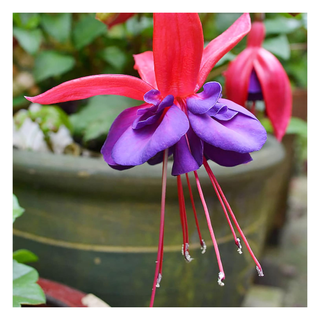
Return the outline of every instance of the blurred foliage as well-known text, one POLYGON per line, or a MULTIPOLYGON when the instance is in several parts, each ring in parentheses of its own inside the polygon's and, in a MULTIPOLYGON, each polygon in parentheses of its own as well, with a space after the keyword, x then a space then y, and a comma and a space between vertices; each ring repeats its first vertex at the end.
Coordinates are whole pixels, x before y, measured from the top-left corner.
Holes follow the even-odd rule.
POLYGON ((22 215, 24 211, 24 208, 20 207, 17 197, 13 194, 13 222, 14 222, 16 218, 22 215))
POLYGON ((74 137, 82 137, 84 145, 86 144, 91 140, 100 138, 101 143, 103 143, 112 123, 119 113, 128 108, 142 104, 143 103, 126 97, 109 95, 110 96, 96 96, 91 98, 86 106, 74 114, 70 116, 70 120, 74 129, 74 137))
MULTIPOLYGON (((304 120, 295 117, 291 117, 289 124, 286 131, 286 134, 293 135, 296 137, 295 141, 295 147, 296 151, 295 153, 298 170, 304 166, 304 163, 307 159, 307 124, 304 120)), ((267 118, 260 119, 261 123, 264 127, 268 133, 273 133, 273 128, 269 119, 267 118)))
MULTIPOLYGON (((46 302, 45 294, 41 288, 37 283, 39 276, 37 271, 33 268, 24 264, 25 263, 37 261, 37 256, 31 252, 25 249, 21 249, 13 252, 13 307, 21 307, 21 305, 33 305, 42 304, 46 302)), ((13 223, 17 217, 21 216, 24 210, 19 204, 17 197, 13 193, 13 223)))
POLYGON ((27 110, 23 109, 17 111, 13 116, 14 126, 13 145, 19 148, 24 148, 34 150, 49 150, 53 152, 60 152, 64 150, 64 148, 72 143, 71 133, 73 129, 68 115, 58 106, 53 105, 47 106, 42 106, 39 104, 32 104, 27 110))
MULTIPOLYGON (((137 13, 125 22, 109 28, 103 23, 97 20, 94 13, 13 13, 13 20, 13 100, 14 112, 21 108, 28 108, 29 104, 24 98, 25 95, 32 96, 45 91, 65 81, 85 76, 104 73, 123 74, 138 76, 137 71, 133 69, 134 64, 133 55, 152 49, 153 20, 152 13, 137 13)), ((303 13, 293 16, 287 13, 265 13, 266 37, 264 47, 275 55, 283 65, 289 76, 293 87, 307 88, 307 15, 303 13)), ((59 105, 68 113, 77 112, 69 117, 74 129, 74 134, 80 143, 90 146, 96 138, 100 141, 95 147, 97 152, 101 146, 101 137, 105 137, 114 118, 125 108, 137 103, 121 97, 95 97, 80 101, 66 103, 59 105)), ((242 14, 239 13, 199 13, 203 28, 205 45, 224 31, 242 14)), ((239 44, 223 57, 209 75, 207 80, 215 80, 224 85, 223 71, 227 68, 228 63, 234 59, 246 46, 246 36, 239 44)), ((256 14, 251 14, 253 22, 256 14)))

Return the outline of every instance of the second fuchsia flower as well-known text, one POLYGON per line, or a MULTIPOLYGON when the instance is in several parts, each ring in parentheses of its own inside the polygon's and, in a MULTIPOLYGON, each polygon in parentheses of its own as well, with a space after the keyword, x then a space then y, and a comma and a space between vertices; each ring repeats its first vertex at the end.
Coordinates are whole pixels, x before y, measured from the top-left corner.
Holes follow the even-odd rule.
POLYGON ((243 106, 249 101, 264 100, 267 115, 270 120, 273 127, 276 138, 280 141, 285 133, 290 120, 292 107, 292 94, 289 79, 282 65, 274 55, 262 47, 265 36, 265 27, 262 21, 257 21, 253 23, 247 41, 247 48, 240 53, 230 64, 225 74, 226 82, 226 94, 229 99, 243 106))
POLYGON ((132 17, 136 13, 97 13, 96 15, 96 19, 99 20, 105 24, 108 28, 109 29, 113 28, 116 25, 121 24, 125 22, 132 17))
POLYGON ((192 195, 188 173, 193 172, 208 224, 219 267, 218 283, 222 285, 225 277, 217 243, 214 234, 207 206, 202 191, 197 171, 200 166, 204 165, 220 202, 240 254, 242 247, 230 220, 230 216, 256 264, 259 275, 263 275, 262 268, 253 253, 207 161, 211 160, 223 166, 234 166, 252 161, 250 153, 260 149, 266 141, 266 131, 254 115, 236 103, 222 98, 222 89, 220 84, 216 82, 204 83, 209 73, 219 59, 240 41, 249 31, 251 26, 249 14, 244 14, 227 30, 204 48, 204 44, 201 23, 198 15, 191 13, 154 14, 154 27, 153 52, 149 51, 134 56, 135 62, 135 69, 139 72, 141 79, 125 75, 100 75, 84 77, 66 82, 35 97, 26 97, 30 101, 45 104, 88 98, 95 95, 106 94, 122 95, 139 100, 144 100, 144 104, 124 110, 114 121, 101 151, 105 161, 112 167, 119 170, 124 170, 143 163, 156 164, 163 161, 162 192, 158 254, 150 306, 153 306, 156 288, 160 286, 162 275, 166 180, 168 156, 173 155, 172 175, 177 176, 177 180, 183 241, 182 254, 188 263, 192 260, 188 249, 189 245, 188 228, 181 176, 185 174, 187 184, 189 189, 202 252, 207 248, 201 235, 192 195), (202 85, 204 90, 197 94, 202 85))

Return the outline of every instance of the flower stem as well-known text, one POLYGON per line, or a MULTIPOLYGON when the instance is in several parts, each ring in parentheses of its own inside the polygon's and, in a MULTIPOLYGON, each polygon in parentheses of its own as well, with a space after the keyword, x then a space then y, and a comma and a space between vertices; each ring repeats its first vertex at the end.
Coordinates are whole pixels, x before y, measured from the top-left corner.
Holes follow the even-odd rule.
POLYGON ((164 152, 163 158, 162 181, 162 191, 161 204, 160 223, 159 238, 157 258, 153 285, 151 298, 150 303, 150 307, 153 307, 156 289, 157 285, 159 286, 159 282, 160 282, 162 276, 161 271, 162 273, 163 248, 164 229, 165 211, 166 184, 167 178, 167 172, 168 154, 168 150, 167 148, 164 152))

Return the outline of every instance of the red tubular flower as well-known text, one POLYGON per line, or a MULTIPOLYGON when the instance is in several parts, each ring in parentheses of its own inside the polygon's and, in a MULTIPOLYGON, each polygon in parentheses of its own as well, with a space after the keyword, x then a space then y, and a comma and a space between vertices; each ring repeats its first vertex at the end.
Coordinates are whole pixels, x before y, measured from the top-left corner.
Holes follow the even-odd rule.
POLYGON ((97 13, 96 16, 97 19, 105 24, 110 29, 114 26, 125 22, 126 21, 134 15, 136 14, 134 13, 97 13))
POLYGON ((35 97, 26 97, 29 101, 47 104, 82 99, 101 94, 120 95, 139 100, 144 100, 144 104, 124 110, 114 121, 101 151, 106 162, 114 169, 125 170, 146 162, 152 165, 163 162, 159 242, 150 306, 153 306, 156 288, 160 286, 162 275, 164 224, 167 169, 169 155, 173 155, 172 175, 177 176, 177 182, 183 243, 182 254, 187 262, 190 262, 188 226, 181 176, 185 174, 199 237, 199 243, 204 254, 206 247, 201 235, 190 184, 188 173, 193 172, 219 266, 218 283, 223 287, 225 276, 217 243, 211 223, 210 216, 202 191, 197 171, 203 164, 207 172, 231 230, 239 254, 242 247, 230 220, 232 220, 255 263, 259 275, 263 275, 262 268, 252 251, 216 179, 207 162, 209 159, 223 166, 234 166, 252 161, 250 152, 259 150, 265 142, 267 137, 265 130, 256 117, 246 109, 235 103, 221 97, 222 86, 216 82, 204 83, 209 73, 217 61, 233 47, 249 32, 251 25, 249 13, 245 13, 228 29, 204 48, 202 28, 199 16, 194 13, 155 13, 154 18, 154 27, 153 50, 135 55, 135 68, 142 79, 125 75, 112 75, 108 74, 84 77, 66 82, 35 97), (202 86, 204 91, 197 93, 202 86))
POLYGON ((251 32, 248 35, 247 48, 240 53, 235 60, 231 62, 225 74, 226 82, 225 81, 226 94, 229 99, 239 104, 244 106, 247 101, 264 100, 267 114, 273 127, 276 138, 280 141, 285 133, 287 127, 291 116, 292 104, 292 94, 289 79, 283 67, 276 57, 261 46, 265 37, 265 27, 263 22, 257 21, 252 24, 251 32))

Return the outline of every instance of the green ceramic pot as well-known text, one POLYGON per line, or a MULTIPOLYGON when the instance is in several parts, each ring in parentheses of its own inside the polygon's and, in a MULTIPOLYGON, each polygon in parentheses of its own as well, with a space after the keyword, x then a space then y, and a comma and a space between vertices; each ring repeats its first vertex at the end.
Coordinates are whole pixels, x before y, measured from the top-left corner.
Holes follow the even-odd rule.
MULTIPOLYGON (((126 171, 119 172, 110 168, 102 159, 46 154, 14 150, 13 155, 14 191, 26 213, 14 223, 14 249, 26 248, 38 255, 39 261, 34 264, 42 277, 57 281, 97 296, 112 306, 149 306, 156 261, 160 216, 161 182, 161 165, 154 166, 142 165, 126 171)), ((226 276, 224 288, 217 285, 218 268, 204 213, 196 190, 195 181, 191 179, 201 230, 207 245, 207 252, 202 256, 186 185, 185 191, 190 241, 190 253, 194 260, 187 264, 181 254, 182 237, 177 193, 176 178, 170 175, 171 163, 168 170, 165 222, 163 274, 160 288, 156 292, 155 306, 240 306, 255 273, 255 266, 247 250, 243 247, 243 255, 238 254, 227 222, 209 179, 202 167, 199 171, 200 180, 209 209, 214 230, 217 238, 226 276)), ((268 221, 274 214, 282 176, 280 168, 284 158, 284 149, 273 137, 269 137, 263 149, 252 154, 254 161, 248 164, 227 169, 211 163, 212 168, 256 256, 260 257, 266 234, 268 221)))

